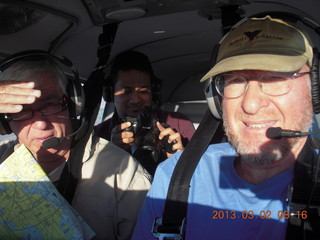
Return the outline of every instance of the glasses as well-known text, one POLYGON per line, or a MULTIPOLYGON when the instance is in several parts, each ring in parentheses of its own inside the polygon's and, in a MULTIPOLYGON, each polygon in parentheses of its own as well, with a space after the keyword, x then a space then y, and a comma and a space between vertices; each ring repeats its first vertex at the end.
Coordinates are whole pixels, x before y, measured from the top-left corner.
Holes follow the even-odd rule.
POLYGON ((34 114, 34 112, 38 112, 43 116, 48 116, 52 115, 57 114, 67 109, 67 100, 65 96, 64 95, 60 103, 54 104, 50 104, 40 108, 36 110, 24 111, 18 112, 20 113, 9 114, 5 114, 5 116, 4 116, 7 121, 22 121, 27 120, 32 118, 34 114))
MULTIPOLYGON (((278 72, 268 72, 263 74, 258 77, 258 83, 261 91, 267 95, 272 96, 278 96, 286 94, 291 90, 293 83, 293 79, 294 79, 306 74, 310 74, 310 72, 296 72, 292 73, 278 72)), ((237 98, 243 95, 247 91, 248 85, 248 81, 251 79, 247 79, 243 76, 231 73, 225 73, 219 75, 215 77, 215 87, 220 96, 231 99, 233 98, 237 98)))

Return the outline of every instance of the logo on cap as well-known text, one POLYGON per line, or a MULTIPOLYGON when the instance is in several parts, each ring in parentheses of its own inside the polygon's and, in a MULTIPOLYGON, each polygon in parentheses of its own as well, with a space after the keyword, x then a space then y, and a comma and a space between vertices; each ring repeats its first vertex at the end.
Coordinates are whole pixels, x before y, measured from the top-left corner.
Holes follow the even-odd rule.
POLYGON ((245 35, 249 38, 248 41, 248 42, 252 42, 257 35, 262 31, 260 30, 255 30, 257 31, 249 32, 244 32, 245 35))

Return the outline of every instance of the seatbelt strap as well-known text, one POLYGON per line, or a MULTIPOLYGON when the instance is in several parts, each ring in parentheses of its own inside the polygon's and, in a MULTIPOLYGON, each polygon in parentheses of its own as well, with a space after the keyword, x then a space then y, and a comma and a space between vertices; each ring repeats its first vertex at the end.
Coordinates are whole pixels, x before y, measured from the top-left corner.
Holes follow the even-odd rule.
POLYGON ((163 218, 155 219, 153 231, 154 235, 160 239, 183 239, 185 220, 187 211, 189 190, 191 178, 202 155, 208 146, 215 134, 218 128, 221 127, 221 121, 214 118, 209 108, 200 123, 196 131, 185 149, 181 155, 172 174, 165 204, 163 218))
POLYGON ((85 111, 83 116, 81 120, 83 123, 81 131, 77 134, 75 136, 73 140, 70 155, 61 175, 57 188, 63 197, 71 204, 77 185, 78 181, 81 177, 82 160, 87 142, 92 133, 94 123, 99 111, 99 108, 102 95, 102 83, 100 83, 102 74, 101 72, 98 72, 88 78, 87 83, 89 87, 84 87, 86 99, 90 99, 90 101, 86 100, 85 107, 85 111), (91 82, 95 82, 95 90, 92 89, 93 84, 91 82), (92 90, 96 95, 91 97, 92 94, 92 90), (91 94, 89 95, 89 91, 91 94))
POLYGON ((82 160, 87 142, 92 133, 95 121, 99 111, 102 95, 104 76, 104 68, 109 58, 113 41, 119 24, 115 23, 104 25, 103 28, 103 32, 99 37, 99 46, 97 55, 99 60, 94 70, 90 75, 84 85, 84 91, 86 99, 84 111, 81 117, 81 121, 83 122, 83 128, 74 138, 69 159, 61 175, 57 188, 63 197, 71 204, 77 185, 78 181, 81 177, 82 160))

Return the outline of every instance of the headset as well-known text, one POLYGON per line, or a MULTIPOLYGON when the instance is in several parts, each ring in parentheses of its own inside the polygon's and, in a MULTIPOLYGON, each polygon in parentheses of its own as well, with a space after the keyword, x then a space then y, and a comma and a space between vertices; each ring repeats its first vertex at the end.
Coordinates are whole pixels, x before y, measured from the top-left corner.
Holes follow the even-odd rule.
POLYGON ((133 69, 149 73, 151 82, 152 100, 156 107, 160 107, 161 97, 161 79, 154 76, 152 68, 148 57, 143 54, 139 52, 129 50, 119 54, 114 60, 112 65, 110 74, 106 77, 105 82, 103 89, 103 97, 106 102, 109 103, 114 101, 114 84, 116 76, 118 72, 122 67, 119 68, 117 65, 119 63, 120 65, 124 64, 116 61, 123 61, 121 59, 125 58, 126 54, 128 54, 130 59, 128 62, 132 61, 132 63, 129 63, 127 67, 123 67, 127 70, 124 71, 133 69), (142 64, 146 65, 146 69, 140 70, 140 67, 136 67, 134 61, 138 61, 143 62, 142 64))
MULTIPOLYGON (((233 26, 229 32, 224 36, 218 44, 214 47, 212 52, 213 66, 215 65, 220 45, 227 35, 235 29, 240 25, 245 22, 251 18, 256 17, 263 17, 269 15, 274 18, 282 19, 283 21, 294 24, 299 21, 304 25, 312 29, 320 36, 320 25, 317 23, 307 18, 298 15, 293 13, 280 11, 272 11, 270 12, 262 12, 243 19, 233 26)), ((319 76, 320 72, 319 65, 319 59, 320 57, 318 49, 314 47, 313 50, 313 61, 312 66, 310 70, 311 86, 311 92, 313 108, 314 113, 316 114, 320 113, 320 89, 319 76)), ((211 77, 204 82, 204 88, 206 98, 209 108, 216 119, 222 119, 222 97, 218 93, 214 85, 211 77)))
MULTIPOLYGON (((58 64, 61 64, 60 67, 64 66, 71 70, 73 75, 71 78, 67 77, 68 83, 66 88, 67 96, 67 103, 70 114, 72 118, 77 118, 75 117, 80 116, 84 109, 85 101, 84 91, 79 79, 79 75, 77 70, 73 66, 72 62, 68 58, 64 57, 58 56, 53 55, 46 51, 42 50, 27 50, 11 55, 0 62, 0 73, 7 69, 13 64, 19 61, 29 61, 50 60, 58 64)), ((6 119, 2 113, 0 116, 0 134, 11 134, 12 132, 6 119)))

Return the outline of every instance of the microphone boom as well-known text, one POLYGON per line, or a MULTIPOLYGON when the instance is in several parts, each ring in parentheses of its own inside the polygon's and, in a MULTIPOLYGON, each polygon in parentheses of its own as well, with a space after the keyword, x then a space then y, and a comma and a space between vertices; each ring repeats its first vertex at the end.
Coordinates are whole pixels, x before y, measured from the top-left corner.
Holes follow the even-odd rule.
POLYGON ((67 136, 58 138, 59 137, 54 137, 47 139, 46 140, 42 142, 42 146, 44 149, 48 149, 53 148, 57 146, 63 141, 70 138, 75 135, 83 129, 86 125, 85 126, 85 121, 82 121, 82 123, 80 127, 75 131, 67 136))
POLYGON ((272 128, 268 128, 266 132, 266 136, 271 139, 279 139, 284 137, 286 138, 290 138, 301 137, 315 134, 320 132, 320 130, 318 130, 311 132, 305 132, 289 130, 282 129, 281 127, 270 127, 272 128))
POLYGON ((55 147, 65 139, 66 138, 61 138, 54 137, 50 138, 42 142, 42 147, 45 149, 49 149, 55 147))

